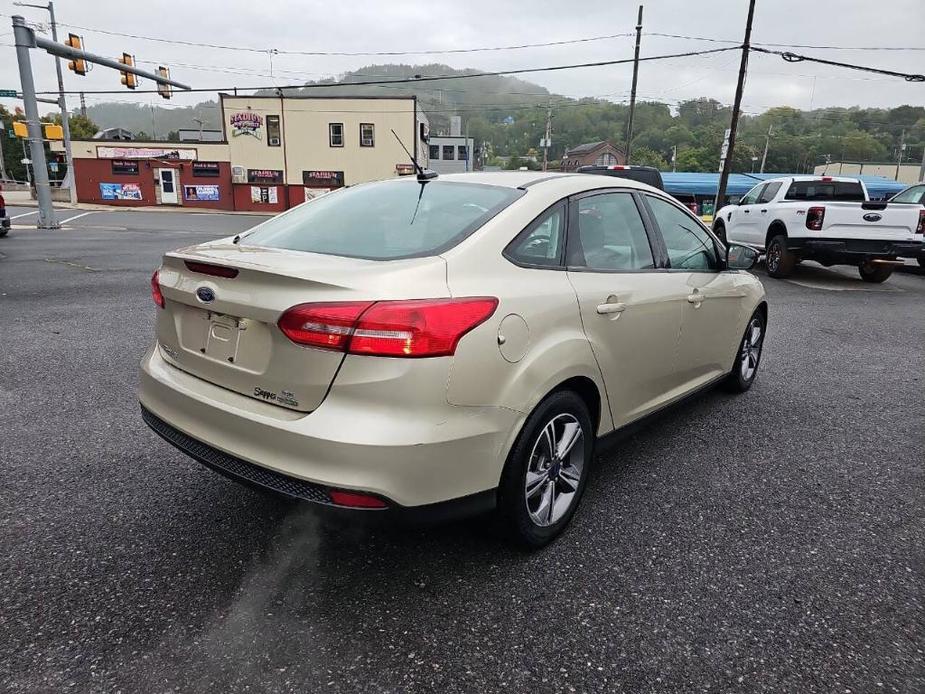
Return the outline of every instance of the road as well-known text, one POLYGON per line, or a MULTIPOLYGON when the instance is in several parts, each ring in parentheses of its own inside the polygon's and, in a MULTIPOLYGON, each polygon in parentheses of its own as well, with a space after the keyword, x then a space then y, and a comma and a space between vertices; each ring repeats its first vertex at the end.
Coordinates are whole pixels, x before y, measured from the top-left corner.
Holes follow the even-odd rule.
POLYGON ((117 211, 77 217, 60 233, 16 228, 0 247, 0 691, 24 691, 637 692, 920 692, 925 690, 925 503, 923 499, 925 276, 899 273, 883 286, 864 285, 852 274, 801 266, 792 282, 764 278, 772 308, 759 381, 744 397, 711 391, 598 456, 595 476, 570 530, 552 547, 530 554, 511 548, 484 521, 402 531, 328 527, 302 505, 240 487, 179 454, 142 425, 135 397, 138 361, 151 340, 154 313, 147 282, 163 251, 244 229, 260 220, 254 217, 117 211))

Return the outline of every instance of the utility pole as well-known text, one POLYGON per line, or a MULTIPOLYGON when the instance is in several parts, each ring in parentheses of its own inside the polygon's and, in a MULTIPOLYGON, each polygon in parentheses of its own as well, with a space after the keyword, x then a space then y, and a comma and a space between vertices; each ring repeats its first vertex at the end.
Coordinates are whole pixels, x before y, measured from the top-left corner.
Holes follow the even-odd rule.
POLYGON ((543 143, 543 163, 542 170, 547 172, 548 162, 548 151, 551 139, 551 125, 552 111, 551 102, 549 102, 547 110, 547 115, 545 131, 545 135, 543 143))
POLYGON ((81 115, 86 118, 87 116, 87 110, 84 92, 80 92, 79 97, 80 101, 80 105, 81 115))
POLYGON ((630 163, 632 143, 635 106, 637 86, 642 23, 643 11, 643 5, 639 5, 636 29, 636 35, 631 93, 626 138, 626 147, 625 156, 626 164, 630 163))
POLYGON ((769 127, 766 139, 766 143, 762 157, 760 169, 760 173, 764 173, 769 147, 769 143, 772 135, 773 123, 769 127))
POLYGON ((728 179, 732 166, 737 126, 740 114, 741 104, 746 75, 755 5, 756 0, 750 0, 747 18, 737 85, 732 112, 727 153, 720 176, 714 207, 715 210, 719 210, 725 197, 728 179))
POLYGON ((900 176, 900 172, 903 158, 906 147, 905 138, 905 128, 901 132, 901 140, 898 154, 898 158, 896 168, 894 179, 898 181, 900 176))
MULTIPOLYGON (((69 185, 69 194, 71 202, 76 202, 76 180, 73 173, 72 149, 68 115, 64 93, 63 76, 60 57, 55 56, 55 61, 58 89, 58 104, 60 108, 69 185)), ((57 43, 57 29, 53 2, 49 1, 47 5, 32 4, 24 2, 13 2, 14 5, 39 9, 43 9, 49 12, 52 39, 57 43)))

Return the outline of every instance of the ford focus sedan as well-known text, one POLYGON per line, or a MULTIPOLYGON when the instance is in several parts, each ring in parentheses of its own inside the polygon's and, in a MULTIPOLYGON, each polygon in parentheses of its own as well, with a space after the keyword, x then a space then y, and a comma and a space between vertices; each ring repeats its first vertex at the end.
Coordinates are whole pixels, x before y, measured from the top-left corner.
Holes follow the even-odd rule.
POLYGON ((151 280, 158 338, 142 361, 140 396, 143 418, 156 433, 192 457, 226 476, 325 506, 350 509, 359 514, 425 519, 495 510, 516 539, 534 548, 550 541, 571 521, 588 480, 597 440, 719 382, 736 391, 747 391, 756 378, 768 318, 762 284, 748 271, 758 255, 746 246, 724 247, 692 214, 666 194, 640 183, 595 175, 512 173, 453 174, 435 179, 398 179, 344 188, 288 211, 240 235, 167 253, 151 280))

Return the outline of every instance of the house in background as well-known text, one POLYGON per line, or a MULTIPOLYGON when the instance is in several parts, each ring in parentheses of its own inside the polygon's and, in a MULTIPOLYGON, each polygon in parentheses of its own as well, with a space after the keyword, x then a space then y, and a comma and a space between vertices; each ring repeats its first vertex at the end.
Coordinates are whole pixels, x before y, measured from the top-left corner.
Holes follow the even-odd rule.
POLYGON ((608 141, 599 141, 579 145, 568 149, 562 158, 559 170, 566 171, 576 171, 580 166, 593 165, 607 166, 625 164, 625 152, 608 141))

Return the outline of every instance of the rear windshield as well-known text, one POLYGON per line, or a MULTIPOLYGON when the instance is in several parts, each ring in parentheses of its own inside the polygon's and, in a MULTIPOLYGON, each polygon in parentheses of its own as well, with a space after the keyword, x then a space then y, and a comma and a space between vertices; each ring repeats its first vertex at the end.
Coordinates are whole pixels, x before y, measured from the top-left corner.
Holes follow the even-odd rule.
POLYGON ((785 200, 823 201, 827 200, 838 201, 865 201, 864 190, 859 182, 821 181, 799 181, 792 183, 785 196, 785 200))
POLYGON ((431 181, 421 184, 412 179, 372 183, 344 189, 319 197, 263 224, 246 236, 245 244, 333 255, 381 260, 435 255, 455 245, 523 194, 522 190, 506 187, 454 182, 431 181))

